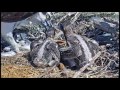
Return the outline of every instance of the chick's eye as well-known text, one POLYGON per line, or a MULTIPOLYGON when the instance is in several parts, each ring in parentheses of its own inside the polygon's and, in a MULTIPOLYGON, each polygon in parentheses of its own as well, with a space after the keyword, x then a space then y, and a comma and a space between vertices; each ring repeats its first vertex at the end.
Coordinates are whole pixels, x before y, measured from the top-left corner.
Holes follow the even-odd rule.
POLYGON ((47 51, 50 51, 48 50, 50 49, 46 48, 47 51))

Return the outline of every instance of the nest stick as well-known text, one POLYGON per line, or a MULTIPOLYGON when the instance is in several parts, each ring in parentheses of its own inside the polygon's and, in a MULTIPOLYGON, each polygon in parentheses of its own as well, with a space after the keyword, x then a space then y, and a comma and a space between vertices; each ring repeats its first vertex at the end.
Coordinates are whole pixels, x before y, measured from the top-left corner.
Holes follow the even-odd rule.
POLYGON ((93 64, 97 58, 101 55, 101 54, 100 50, 93 58, 90 62, 80 69, 80 71, 76 72, 73 77, 74 78, 76 78, 81 75, 84 70, 89 66, 93 64))

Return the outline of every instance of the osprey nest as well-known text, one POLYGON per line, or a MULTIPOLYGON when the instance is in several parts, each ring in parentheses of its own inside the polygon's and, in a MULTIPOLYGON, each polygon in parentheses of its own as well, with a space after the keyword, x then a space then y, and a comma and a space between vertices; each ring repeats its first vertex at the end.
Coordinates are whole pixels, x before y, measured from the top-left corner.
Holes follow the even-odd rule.
MULTIPOLYGON (((30 51, 26 53, 22 54, 18 54, 12 57, 2 57, 1 60, 1 77, 4 78, 118 78, 119 76, 119 58, 118 54, 119 50, 119 32, 118 34, 119 29, 118 22, 115 21, 108 18, 108 17, 104 16, 104 18, 99 15, 97 17, 92 14, 84 16, 83 17, 81 13, 74 13, 70 14, 66 14, 65 20, 61 19, 59 20, 58 27, 54 27, 54 23, 52 28, 51 26, 47 31, 43 30, 41 30, 37 36, 32 39, 29 38, 31 43, 30 44, 30 51)), ((8 21, 8 19, 3 13, 1 16, 4 21, 8 21)), ((30 12, 29 14, 24 13, 25 17, 31 14, 34 14, 34 12, 30 12)), ((18 16, 14 13, 13 11, 13 15, 18 16)), ((17 21, 16 20, 15 17, 13 20, 17 21)), ((55 14, 56 16, 56 18, 58 14, 55 14)), ((12 18, 9 14, 8 16, 12 18)), ((22 27, 22 29, 26 29, 24 28, 22 27)), ((63 16, 65 16, 64 13, 63 16)))

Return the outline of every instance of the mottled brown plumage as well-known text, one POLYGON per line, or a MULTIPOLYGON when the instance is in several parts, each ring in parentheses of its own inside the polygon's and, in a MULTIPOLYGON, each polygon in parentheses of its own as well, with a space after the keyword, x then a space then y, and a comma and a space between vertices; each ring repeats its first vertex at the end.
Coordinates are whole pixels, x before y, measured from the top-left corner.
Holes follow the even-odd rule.
POLYGON ((72 29, 68 26, 67 25, 64 29, 64 33, 67 39, 68 45, 65 47, 60 48, 61 54, 62 62, 67 65, 74 69, 78 67, 75 67, 80 65, 81 67, 82 63, 86 62, 84 63, 86 63, 92 60, 92 58, 99 50, 99 46, 97 42, 93 40, 91 40, 88 38, 84 36, 78 35, 74 33, 73 33, 72 29))
POLYGON ((38 12, 1 12, 1 21, 4 22, 15 22, 23 20, 31 16, 36 13, 38 12))
POLYGON ((53 40, 49 39, 47 39, 41 43, 39 42, 34 42, 35 45, 35 43, 39 46, 35 46, 34 49, 33 47, 30 53, 30 58, 33 64, 38 67, 45 68, 47 66, 52 66, 58 63, 59 63, 60 59, 60 51, 59 53, 57 42, 56 44, 53 40))

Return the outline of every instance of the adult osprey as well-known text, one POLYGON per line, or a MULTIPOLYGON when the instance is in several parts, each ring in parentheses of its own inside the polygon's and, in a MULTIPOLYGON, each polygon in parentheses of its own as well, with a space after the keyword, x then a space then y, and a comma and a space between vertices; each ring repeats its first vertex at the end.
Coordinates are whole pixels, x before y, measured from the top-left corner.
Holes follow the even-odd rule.
POLYGON ((37 12, 39 13, 35 12, 1 12, 1 35, 5 41, 6 41, 13 47, 14 51, 19 53, 20 52, 19 47, 20 49, 20 45, 18 45, 15 41, 13 37, 13 28, 16 22, 21 21, 33 15, 35 16, 33 17, 39 21, 44 21, 46 19, 45 15, 42 14, 42 12, 37 12))

